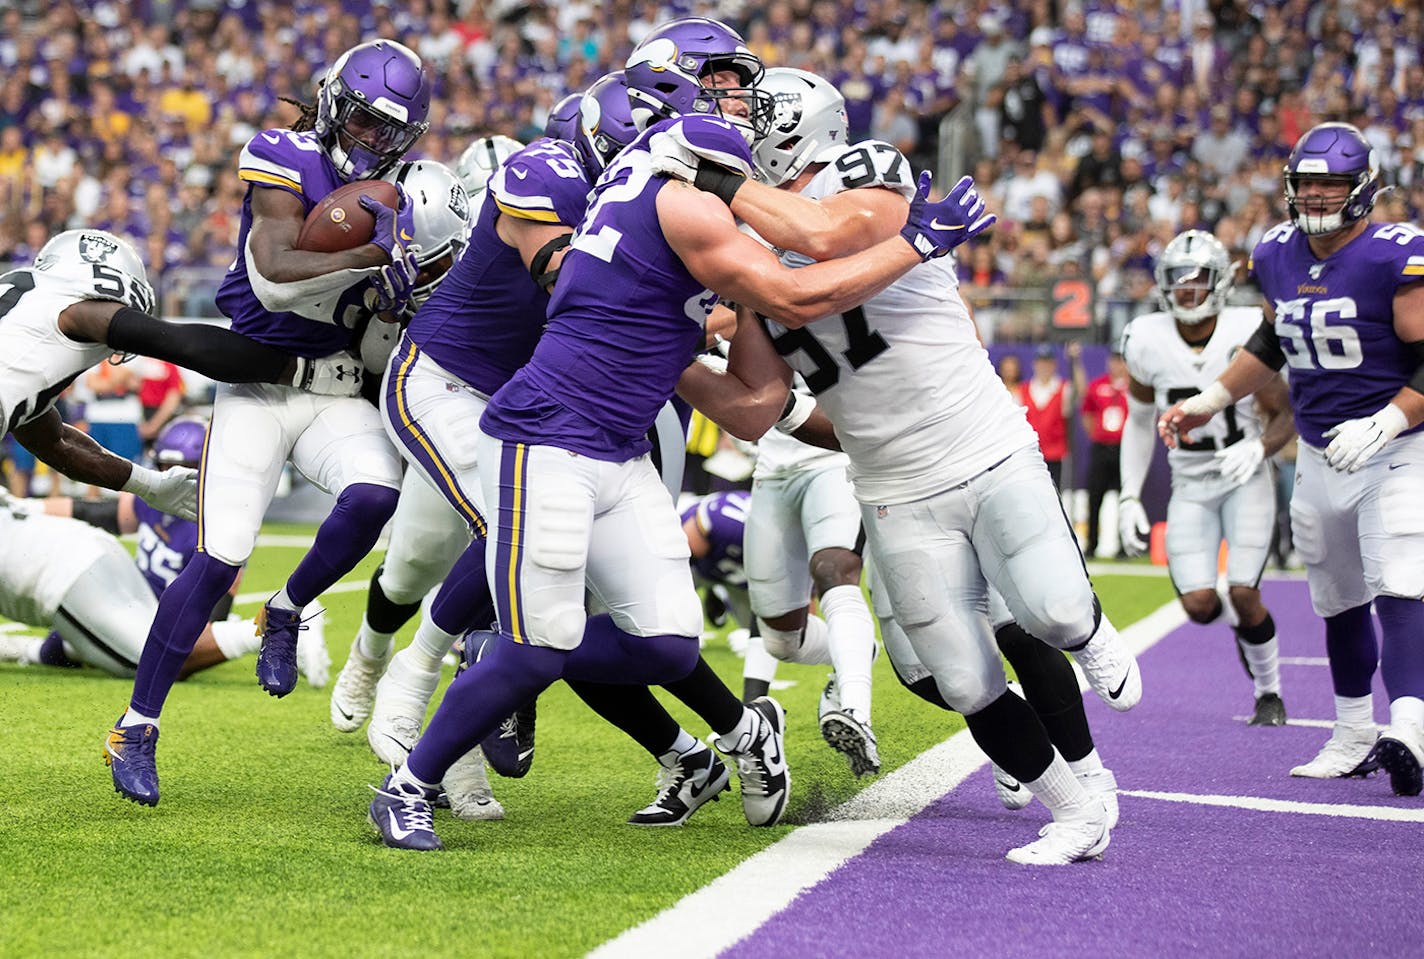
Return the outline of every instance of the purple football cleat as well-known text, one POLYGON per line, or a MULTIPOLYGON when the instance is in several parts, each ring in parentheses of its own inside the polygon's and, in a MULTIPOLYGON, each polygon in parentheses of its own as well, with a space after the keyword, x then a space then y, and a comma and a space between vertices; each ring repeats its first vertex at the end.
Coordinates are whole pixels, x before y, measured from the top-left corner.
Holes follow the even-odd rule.
POLYGON ((297 655, 298 632, 301 627, 301 612, 279 609, 266 604, 257 621, 257 629, 262 639, 256 662, 256 675, 260 686, 272 696, 283 697, 294 690, 298 678, 297 655))
POLYGON ((369 806, 368 819, 380 835, 383 842, 387 847, 417 851, 431 851, 443 849, 443 845, 433 830, 433 803, 439 795, 438 791, 428 791, 411 784, 392 782, 394 775, 388 775, 369 806))
MULTIPOLYGON (((532 766, 535 744, 536 700, 529 703, 501 722, 498 728, 479 743, 486 761, 495 772, 507 778, 520 778, 526 775, 532 766)), ((470 631, 465 637, 460 672, 480 659, 487 644, 497 639, 500 634, 490 631, 470 631)))
POLYGON ((156 725, 146 723, 125 727, 121 727, 122 715, 108 734, 103 753, 106 764, 110 767, 115 791, 132 802, 155 807, 159 800, 158 780, 156 770, 156 743, 159 731, 156 725))

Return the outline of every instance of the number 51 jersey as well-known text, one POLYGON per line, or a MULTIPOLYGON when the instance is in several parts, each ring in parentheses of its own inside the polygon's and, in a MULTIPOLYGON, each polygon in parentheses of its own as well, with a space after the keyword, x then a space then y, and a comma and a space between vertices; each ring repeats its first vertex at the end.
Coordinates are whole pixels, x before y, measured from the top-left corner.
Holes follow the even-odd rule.
MULTIPOLYGON (((960 296, 953 258, 947 256, 920 264, 858 308, 823 318, 799 329, 787 329, 769 318, 766 325, 778 352, 802 376, 831 421, 850 460, 848 474, 861 504, 888 505, 911 502, 968 481, 1022 448, 1038 445, 1024 414, 1002 387, 960 296)), ((910 199, 914 195, 913 172, 901 154, 889 144, 869 140, 843 149, 808 183, 801 195, 815 199, 858 188, 887 187, 910 199)), ((801 267, 813 261, 788 250, 779 256, 787 267, 801 267)))
MULTIPOLYGON (((1216 328, 1200 353, 1188 346, 1179 333, 1174 318, 1166 312, 1152 312, 1132 319, 1123 330, 1121 350, 1132 379, 1153 389, 1156 409, 1163 412, 1179 401, 1197 393, 1214 381, 1261 323, 1262 310, 1252 307, 1226 307, 1218 315, 1216 328)), ((1201 480, 1221 477, 1213 454, 1244 439, 1260 438, 1261 427, 1253 398, 1247 396, 1192 433, 1193 440, 1167 452, 1174 486, 1181 480, 1201 480)))

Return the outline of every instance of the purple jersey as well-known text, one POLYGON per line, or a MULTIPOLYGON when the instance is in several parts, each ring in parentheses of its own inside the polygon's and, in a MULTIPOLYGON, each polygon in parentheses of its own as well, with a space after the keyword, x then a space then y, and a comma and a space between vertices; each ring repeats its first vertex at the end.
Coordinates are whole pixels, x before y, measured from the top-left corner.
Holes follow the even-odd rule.
POLYGON ((156 597, 161 595, 185 567, 197 548, 198 524, 159 511, 135 496, 134 509, 139 522, 138 539, 135 562, 156 597))
POLYGON ((252 191, 258 187, 284 189, 302 201, 306 214, 327 194, 345 184, 313 133, 297 133, 282 129, 260 131, 241 151, 238 177, 249 184, 243 204, 236 255, 217 292, 216 303, 223 314, 232 320, 232 329, 251 338, 307 358, 323 357, 348 347, 352 332, 334 324, 320 322, 292 313, 274 313, 263 307, 252 289, 247 270, 245 250, 252 223, 252 191))
POLYGON ((592 204, 565 257, 549 309, 549 322, 531 360, 494 396, 480 423, 486 434, 507 441, 554 446, 605 461, 624 462, 650 450, 646 434, 688 364, 703 344, 705 320, 718 298, 691 275, 664 239, 655 206, 658 193, 669 181, 652 175, 646 141, 667 123, 690 122, 690 117, 651 126, 604 172, 592 196, 592 204))
POLYGON ((1254 250, 1250 265, 1265 298, 1275 311, 1275 329, 1288 362, 1290 390, 1296 425, 1301 438, 1318 448, 1328 445, 1322 433, 1346 420, 1367 417, 1383 407, 1408 382, 1419 362, 1414 350, 1399 339, 1393 327, 1393 299, 1399 287, 1424 280, 1424 230, 1406 223, 1372 224, 1362 234, 1324 260, 1317 259, 1308 246, 1306 236, 1287 222, 1269 230, 1254 250))
POLYGON ((743 542, 751 495, 747 491, 734 490, 714 493, 700 500, 682 513, 684 522, 695 517, 698 528, 709 539, 710 547, 706 556, 691 559, 693 569, 705 580, 733 587, 746 588, 747 580, 743 565, 743 542))
POLYGON ((531 279, 518 250, 505 244, 496 234, 496 220, 502 215, 541 223, 575 225, 582 219, 588 203, 589 181, 570 143, 542 139, 510 156, 491 178, 466 252, 411 321, 406 334, 439 365, 485 395, 492 395, 528 361, 544 327, 549 298, 531 279))

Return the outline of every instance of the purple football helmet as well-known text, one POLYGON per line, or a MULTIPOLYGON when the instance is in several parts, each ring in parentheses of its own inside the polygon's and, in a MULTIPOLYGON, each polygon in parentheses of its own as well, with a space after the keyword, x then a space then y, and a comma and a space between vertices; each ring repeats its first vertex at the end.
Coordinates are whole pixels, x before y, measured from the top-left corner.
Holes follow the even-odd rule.
POLYGON ((1305 234, 1316 235, 1332 233, 1367 217, 1373 208, 1378 194, 1380 166, 1377 153, 1356 127, 1346 123, 1331 122, 1317 125, 1303 135, 1291 151, 1284 169, 1285 197, 1290 217, 1295 226, 1305 234), (1328 211, 1319 210, 1320 205, 1300 196, 1299 190, 1307 179, 1349 185, 1350 192, 1338 209, 1328 211))
POLYGON ((388 39, 359 44, 341 55, 328 70, 320 86, 314 130, 340 174, 347 181, 377 178, 389 170, 414 144, 427 128, 432 86, 418 56, 408 48, 388 39))
POLYGON ((201 420, 194 418, 179 418, 166 425, 153 443, 152 454, 155 464, 160 467, 179 465, 194 467, 200 463, 207 434, 206 424, 201 420))
POLYGON ((632 107, 629 99, 627 82, 623 71, 613 71, 594 82, 582 96, 579 113, 576 118, 573 142, 591 178, 596 179, 611 160, 639 134, 632 117, 632 107))
POLYGON ((550 111, 543 131, 545 136, 551 139, 573 141, 579 125, 580 108, 583 94, 576 92, 563 97, 550 111))
POLYGON ((652 31, 631 53, 625 68, 635 124, 640 131, 661 119, 690 114, 720 114, 743 128, 749 145, 764 136, 770 128, 774 104, 770 95, 754 88, 765 70, 760 60, 748 49, 741 35, 719 21, 696 17, 674 20, 652 31), (720 71, 734 71, 738 76, 738 87, 703 87, 703 80, 720 71), (749 117, 730 116, 722 107, 722 99, 740 99, 749 109, 749 117))

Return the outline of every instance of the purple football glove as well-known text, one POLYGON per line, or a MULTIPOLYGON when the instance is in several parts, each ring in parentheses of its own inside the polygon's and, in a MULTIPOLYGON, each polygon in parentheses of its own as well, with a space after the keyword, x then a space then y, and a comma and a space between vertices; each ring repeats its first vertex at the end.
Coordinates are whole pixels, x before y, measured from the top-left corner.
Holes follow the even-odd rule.
POLYGON ((397 183, 396 188, 399 197, 398 206, 394 209, 369 196, 364 195, 359 198, 360 205, 374 216, 375 223, 371 242, 383 249, 393 263, 402 258, 406 247, 415 241, 414 206, 403 187, 397 183))
POLYGON ((994 224, 997 216, 984 212, 984 205, 969 175, 961 178, 943 199, 931 202, 927 199, 932 178, 929 171, 922 171, 905 225, 900 234, 925 261, 942 256, 994 224))

